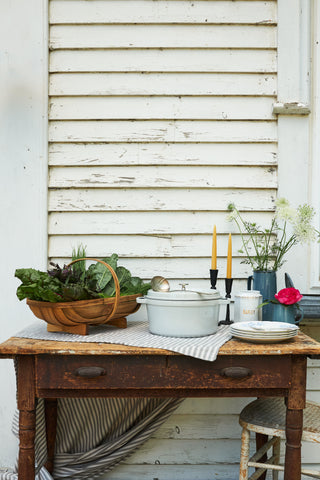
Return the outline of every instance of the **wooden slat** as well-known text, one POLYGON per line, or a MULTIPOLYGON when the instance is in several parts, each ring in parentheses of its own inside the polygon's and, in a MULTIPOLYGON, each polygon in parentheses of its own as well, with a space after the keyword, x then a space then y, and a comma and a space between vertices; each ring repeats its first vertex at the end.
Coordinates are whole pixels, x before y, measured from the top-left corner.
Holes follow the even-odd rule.
POLYGON ((307 400, 313 401, 315 402, 319 402, 320 398, 320 392, 319 390, 309 391, 308 389, 307 394, 307 400))
POLYGON ((166 166, 160 167, 153 166, 135 167, 102 167, 89 167, 79 168, 73 167, 51 168, 49 174, 49 186, 56 188, 78 187, 83 188, 91 187, 100 188, 113 188, 117 187, 126 188, 215 188, 277 188, 276 169, 271 167, 234 167, 230 166, 212 167, 207 166, 203 167, 166 166))
POLYGON ((179 406, 175 413, 180 414, 209 414, 209 415, 213 414, 217 415, 222 414, 238 415, 245 406, 256 398, 233 398, 189 398, 185 399, 183 403, 179 406))
POLYGON ((202 439, 220 439, 222 432, 225 439, 226 438, 239 439, 241 434, 241 428, 239 424, 239 416, 228 414, 222 415, 212 414, 200 415, 202 414, 189 415, 179 414, 174 412, 166 422, 159 427, 153 435, 153 438, 166 439, 164 438, 175 439, 193 439, 197 438, 202 439))
POLYGON ((155 143, 142 144, 136 143, 125 144, 99 143, 80 144, 68 143, 51 143, 49 147, 49 165, 54 166, 117 165, 277 165, 277 144, 273 143, 201 143, 188 144, 176 143, 167 143, 163 144, 155 143))
MULTIPOLYGON (((313 320, 308 321, 304 319, 303 324, 310 327, 313 327, 311 331, 311 329, 309 330, 312 335, 306 332, 303 332, 307 335, 312 337, 314 339, 313 334, 316 334, 317 331, 320 327, 319 323, 317 321, 313 320)), ((319 359, 308 359, 307 362, 308 367, 312 367, 319 368, 320 370, 320 364, 319 359)), ((320 391, 320 382, 319 384, 319 393, 320 391)))
POLYGON ((49 83, 50 95, 61 95, 65 96, 72 95, 159 95, 270 95, 274 96, 277 90, 276 75, 265 74, 207 73, 132 73, 87 73, 50 74, 49 83))
MULTIPOLYGON (((307 385, 308 390, 314 391, 319 391, 320 389, 320 370, 319 366, 312 366, 308 368, 307 385)), ((317 364, 320 364, 319 360, 317 364)))
MULTIPOLYGON (((49 214, 48 223, 49 234, 54 235, 91 235, 161 235, 184 234, 195 235, 202 234, 212 234, 213 224, 216 224, 218 233, 225 234, 236 230, 234 223, 227 220, 227 212, 208 211, 173 212, 162 211, 152 212, 118 212, 53 212, 49 214)), ((271 212, 244 212, 242 215, 245 221, 253 221, 265 228, 269 227, 273 216, 271 212)))
POLYGON ((91 121, 52 121, 49 126, 49 141, 54 142, 144 142, 247 142, 275 142, 277 138, 277 126, 276 121, 264 122, 236 121, 178 121, 101 121, 97 122, 91 121))
POLYGON ((276 51, 259 49, 255 50, 211 49, 131 49, 104 50, 58 50, 51 52, 49 62, 49 72, 176 72, 254 72, 259 73, 263 72, 270 73, 276 72, 277 66, 276 51))
POLYGON ((50 29, 50 49, 123 48, 221 48, 276 48, 277 44, 276 27, 259 25, 173 25, 53 25, 50 29))
POLYGON ((121 193, 118 188, 110 189, 96 189, 55 189, 49 191, 49 211, 151 211, 155 210, 162 211, 207 211, 212 209, 225 211, 228 204, 233 201, 240 209, 269 211, 274 209, 274 204, 276 197, 276 190, 265 189, 261 190, 253 189, 200 189, 162 189, 158 190, 146 189, 127 189, 121 188, 121 193))
POLYGON ((193 97, 170 96, 162 97, 73 97, 51 97, 49 105, 49 116, 50 120, 95 119, 193 119, 240 120, 270 120, 275 118, 272 113, 272 109, 275 99, 271 97, 201 97, 197 96, 193 97))
POLYGON ((187 465, 190 464, 197 465, 209 464, 214 465, 217 461, 222 462, 234 463, 239 461, 240 440, 231 439, 217 440, 202 440, 200 443, 194 440, 149 439, 145 444, 141 446, 137 452, 127 459, 125 463, 132 464, 139 464, 148 463, 153 465, 158 463, 163 464, 175 464, 178 457, 181 464, 187 465))
POLYGON ((130 480, 149 480, 155 478, 163 480, 190 480, 188 479, 206 480, 211 479, 213 475, 220 480, 238 480, 239 472, 239 467, 238 463, 232 464, 231 463, 227 464, 216 462, 214 466, 210 465, 187 465, 183 464, 169 465, 161 465, 161 463, 154 465, 126 465, 122 464, 117 467, 106 475, 101 476, 101 480, 121 480, 130 478, 130 480))
MULTIPOLYGON (((129 269, 131 273, 145 279, 150 279, 155 275, 161 275, 169 279, 181 279, 189 279, 193 283, 193 279, 208 279, 211 260, 211 253, 208 253, 208 257, 197 257, 197 252, 195 252, 195 256, 183 258, 169 257, 161 258, 157 257, 153 258, 120 258, 119 263, 129 269)), ((241 263, 241 258, 233 258, 233 278, 246 278, 253 273, 250 266, 241 263)), ((219 259, 219 275, 221 279, 225 278, 227 262, 226 257, 219 259)), ((52 257, 49 250, 49 256, 53 261, 62 265, 69 262, 71 258, 59 257, 52 257)), ((69 251, 72 252, 72 246, 77 246, 76 239, 75 242, 69 246, 69 251)), ((227 243, 225 244, 226 250, 225 256, 227 253, 227 243)), ((108 251, 105 255, 113 253, 108 251)), ((106 244, 106 249, 109 247, 106 244)))
POLYGON ((85 24, 92 23, 206 23, 235 23, 272 24, 276 23, 276 3, 272 1, 232 1, 222 0, 218 1, 176 0, 165 1, 135 0, 134 4, 131 0, 112 0, 108 1, 90 0, 90 2, 83 0, 50 0, 50 24, 66 23, 70 24, 81 23, 85 24))
MULTIPOLYGON (((305 463, 309 464, 313 464, 312 468, 315 468, 315 464, 319 466, 320 445, 312 442, 307 442, 303 444, 302 451, 302 462, 305 463)), ((310 475, 309 477, 305 477, 305 479, 309 479, 310 480, 310 475)))
MULTIPOLYGON (((183 235, 163 234, 143 235, 145 236, 122 234, 124 235, 62 235, 49 237, 49 248, 50 256, 57 257, 61 256, 65 257, 69 256, 72 250, 71 245, 87 245, 86 253, 90 257, 98 256, 99 258, 106 256, 106 246, 108 246, 108 251, 115 252, 123 258, 128 257, 147 258, 151 257, 156 258, 166 257, 167 258, 177 257, 190 258, 209 258, 211 254, 212 244, 212 235, 183 235)), ((219 235, 217 241, 217 254, 220 259, 227 254, 227 246, 228 240, 227 235, 219 235)), ((245 256, 239 254, 238 251, 242 246, 242 241, 239 235, 233 235, 233 240, 232 245, 234 256, 245 256)), ((212 223, 208 225, 212 228, 212 223)), ((233 231, 232 226, 229 231, 233 231)))
MULTIPOLYGON (((191 464, 196 465, 207 464, 211 464, 215 465, 217 461, 221 462, 236 463, 239 458, 240 446, 240 439, 221 439, 217 440, 213 439, 190 440, 156 439, 153 438, 148 441, 132 456, 125 461, 126 464, 139 464, 148 463, 152 465, 157 464, 157 460, 161 464, 176 464, 175 458, 179 458, 181 463, 185 465, 191 464)), ((309 442, 302 450, 302 462, 312 463, 318 458, 319 452, 319 445, 309 442)))
MULTIPOLYGON (((181 464, 187 466, 192 464, 195 465, 209 464, 213 465, 212 470, 214 471, 216 466, 216 462, 236 463, 236 459, 239 455, 240 447, 240 439, 224 439, 216 440, 202 439, 186 440, 164 439, 161 440, 152 438, 143 445, 133 456, 128 458, 124 463, 127 464, 139 464, 148 463, 153 466, 159 462, 162 465, 175 465, 174 455, 179 456, 181 464), (230 459, 228 462, 228 455, 230 459)), ((319 453, 319 445, 309 442, 304 444, 304 448, 302 448, 302 463, 308 463, 314 462, 318 457, 319 453)), ((282 441, 282 461, 284 452, 284 444, 282 441)))

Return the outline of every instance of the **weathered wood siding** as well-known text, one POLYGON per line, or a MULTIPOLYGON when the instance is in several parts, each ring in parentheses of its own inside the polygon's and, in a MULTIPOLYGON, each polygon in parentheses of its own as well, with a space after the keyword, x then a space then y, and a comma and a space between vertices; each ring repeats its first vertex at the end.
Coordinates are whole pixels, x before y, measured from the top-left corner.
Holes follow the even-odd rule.
MULTIPOLYGON (((233 227, 226 220, 227 204, 233 201, 252 219, 251 212, 260 224, 268 225, 273 208, 277 189, 277 119, 272 114, 272 106, 277 94, 277 2, 272 0, 50 0, 49 121, 49 257, 67 261, 73 246, 83 243, 89 256, 104 256, 117 251, 123 264, 136 274, 148 279, 155 274, 164 274, 175 286, 182 278, 194 285, 208 286, 212 228, 216 223, 218 234, 218 265, 220 277, 224 277, 226 270, 227 235, 233 227)), ((249 399, 188 399, 144 447, 122 465, 106 476, 109 480, 140 479, 182 480, 237 479, 240 452, 238 414, 249 399)), ((249 271, 239 255, 240 240, 235 233, 233 237, 235 290, 242 286, 249 271)), ((309 369, 309 396, 318 400, 320 371, 315 363, 309 369)), ((304 462, 313 464, 319 455, 312 448, 304 449, 304 462)))
MULTIPOLYGON (((122 263, 139 275, 148 278, 157 273, 167 276, 173 283, 184 277, 194 284, 208 285, 213 224, 218 226, 218 264, 221 278, 225 275, 227 246, 226 235, 232 227, 226 220, 226 207, 232 200, 245 211, 254 211, 262 224, 267 224, 273 208, 277 185, 277 122, 271 111, 277 91, 277 6, 275 1, 175 0, 90 0, 51 0, 50 4, 49 127, 49 257, 64 260, 70 255, 71 248, 81 242, 86 245, 88 255, 107 255, 116 250, 122 263)), ((249 274, 237 253, 240 242, 234 235, 234 267, 235 287, 249 274)))

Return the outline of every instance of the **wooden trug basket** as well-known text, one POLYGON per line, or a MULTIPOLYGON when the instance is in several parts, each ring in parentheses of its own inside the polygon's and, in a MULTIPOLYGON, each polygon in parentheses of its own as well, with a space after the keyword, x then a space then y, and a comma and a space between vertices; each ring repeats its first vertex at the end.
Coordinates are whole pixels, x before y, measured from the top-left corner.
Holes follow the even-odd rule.
POLYGON ((47 322, 47 330, 51 332, 63 332, 72 333, 80 335, 87 335, 89 330, 89 325, 98 325, 107 324, 123 328, 127 328, 127 321, 126 316, 135 312, 139 309, 140 305, 135 301, 139 294, 126 296, 120 296, 120 285, 116 274, 112 267, 103 261, 98 259, 81 258, 73 261, 69 265, 82 260, 91 260, 99 262, 106 266, 111 273, 115 284, 115 297, 55 303, 52 302, 38 301, 27 299, 27 303, 35 316, 47 322))

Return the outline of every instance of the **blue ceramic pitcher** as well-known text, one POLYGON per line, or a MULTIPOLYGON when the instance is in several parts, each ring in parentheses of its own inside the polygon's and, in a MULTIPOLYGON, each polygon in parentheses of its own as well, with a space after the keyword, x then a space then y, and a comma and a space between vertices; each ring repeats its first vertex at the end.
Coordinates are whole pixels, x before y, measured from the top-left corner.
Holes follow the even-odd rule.
MULTIPOLYGON (((263 298, 263 302, 274 299, 274 296, 277 292, 277 285, 276 272, 271 270, 265 271, 259 271, 257 270, 253 272, 253 275, 248 277, 248 281, 247 286, 248 290, 254 289, 260 291, 263 298)), ((271 304, 262 307, 262 320, 267 321, 272 321, 273 310, 271 304)))
POLYGON ((296 306, 292 305, 285 306, 281 304, 271 304, 272 310, 272 321, 283 322, 298 325, 303 318, 304 314, 303 310, 300 308, 299 310, 296 306))

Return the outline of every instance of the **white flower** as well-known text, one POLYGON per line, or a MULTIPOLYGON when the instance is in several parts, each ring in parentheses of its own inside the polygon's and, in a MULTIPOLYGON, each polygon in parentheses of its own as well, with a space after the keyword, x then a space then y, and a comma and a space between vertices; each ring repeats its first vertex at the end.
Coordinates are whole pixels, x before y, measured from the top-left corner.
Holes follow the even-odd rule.
POLYGON ((238 215, 238 211, 234 204, 235 203, 230 203, 227 208, 228 208, 229 213, 226 218, 228 222, 229 221, 230 222, 237 219, 238 215))
POLYGON ((283 197, 281 197, 276 200, 276 206, 277 208, 281 208, 290 206, 290 204, 288 200, 283 197))
POLYGON ((276 202, 276 217, 279 219, 293 223, 295 222, 298 214, 296 210, 290 206, 289 201, 284 198, 279 198, 276 202))
POLYGON ((237 215, 237 211, 235 210, 234 210, 228 214, 226 218, 228 222, 229 221, 230 222, 236 219, 238 214, 237 215))
POLYGON ((294 232, 298 240, 298 242, 305 243, 309 243, 316 240, 317 239, 317 235, 314 229, 311 225, 309 225, 302 223, 297 223, 294 227, 294 232))
POLYGON ((318 233, 311 223, 313 218, 315 214, 314 208, 306 204, 305 205, 299 206, 297 210, 297 217, 294 223, 294 232, 299 242, 304 243, 309 243, 316 240, 318 236, 318 233))

